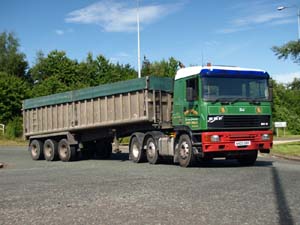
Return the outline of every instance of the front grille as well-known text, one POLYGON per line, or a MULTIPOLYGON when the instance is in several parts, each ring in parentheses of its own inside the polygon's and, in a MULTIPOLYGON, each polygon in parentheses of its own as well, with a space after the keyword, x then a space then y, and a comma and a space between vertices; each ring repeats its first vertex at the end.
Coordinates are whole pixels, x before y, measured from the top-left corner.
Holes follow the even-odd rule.
POLYGON ((247 134, 245 135, 229 135, 229 137, 228 137, 230 142, 239 141, 247 140, 254 141, 256 137, 256 135, 251 135, 247 134))
POLYGON ((270 116, 268 115, 210 115, 207 120, 208 128, 218 129, 219 128, 269 128, 270 126, 270 116))

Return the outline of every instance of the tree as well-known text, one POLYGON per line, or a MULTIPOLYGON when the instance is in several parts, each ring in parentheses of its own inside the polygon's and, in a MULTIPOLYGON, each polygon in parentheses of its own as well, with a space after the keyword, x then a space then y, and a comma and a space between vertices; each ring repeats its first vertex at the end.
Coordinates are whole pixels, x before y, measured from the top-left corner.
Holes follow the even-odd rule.
POLYGON ((98 55, 95 60, 90 52, 85 61, 81 62, 78 67, 79 71, 78 73, 85 77, 85 81, 87 86, 96 86, 102 84, 120 81, 125 80, 132 79, 137 77, 137 72, 128 64, 122 65, 118 63, 114 64, 112 63, 102 55, 98 55))
POLYGON ((135 78, 136 76, 136 71, 129 65, 123 65, 110 63, 103 55, 99 55, 94 59, 92 54, 90 52, 86 59, 80 63, 67 57, 66 53, 63 51, 58 51, 56 50, 51 52, 45 57, 42 52, 38 52, 37 57, 36 64, 31 68, 29 72, 32 78, 35 83, 34 88, 34 96, 40 96, 52 94, 65 91, 75 90, 81 88, 93 86, 135 78))
POLYGON ((286 121, 288 125, 288 130, 292 133, 297 135, 300 131, 300 119, 298 115, 300 114, 300 104, 299 106, 300 98, 300 90, 292 87, 296 84, 298 79, 296 79, 292 82, 286 85, 278 83, 276 83, 273 79, 273 106, 272 113, 273 121, 286 121))
POLYGON ((288 87, 288 88, 292 90, 296 90, 300 91, 300 78, 294 78, 294 80, 286 86, 288 87))
POLYGON ((66 85, 72 83, 78 78, 74 75, 76 75, 76 71, 77 61, 69 59, 64 51, 53 50, 55 51, 51 51, 46 58, 42 52, 38 52, 36 61, 35 66, 33 66, 30 70, 30 74, 35 81, 41 81, 46 79, 52 76, 57 76, 64 81, 66 85))
POLYGON ((142 69, 142 75, 145 76, 152 75, 164 77, 174 77, 178 69, 179 61, 172 57, 170 57, 168 61, 166 60, 156 61, 152 63, 145 57, 144 58, 142 69))
POLYGON ((22 100, 23 100, 31 96, 30 91, 30 86, 25 80, 3 72, 0 72, 0 123, 7 123, 15 117, 21 116, 22 100))
POLYGON ((84 84, 84 77, 78 74, 78 65, 77 61, 69 59, 64 51, 53 50, 55 51, 51 51, 46 58, 42 52, 38 52, 37 57, 36 64, 28 71, 31 77, 35 84, 33 91, 35 97, 40 96, 52 94, 60 92, 72 90, 84 87, 87 87, 84 84))
POLYGON ((77 73, 84 77, 84 82, 85 82, 87 86, 96 86, 97 84, 97 64, 93 57, 92 53, 88 53, 88 55, 85 61, 80 62, 77 68, 77 73))
POLYGON ((275 53, 276 56, 280 59, 286 59, 289 57, 296 63, 300 64, 300 41, 291 41, 279 47, 277 46, 273 46, 272 49, 275 53))
POLYGON ((25 60, 25 56, 23 53, 19 52, 19 43, 17 39, 13 33, 8 33, 4 32, 0 34, 0 72, 4 72, 10 75, 14 75, 18 77, 24 77, 26 74, 26 72, 28 65, 27 61, 25 60))
MULTIPOLYGON (((298 134, 300 131, 300 119, 298 115, 300 114, 300 104, 299 106, 300 98, 300 79, 296 78, 292 82, 285 85, 281 84, 273 83, 274 89, 273 95, 274 97, 273 103, 274 101, 273 108, 273 117, 274 121, 287 121, 288 125, 288 128, 291 133, 298 134)), ((300 41, 291 41, 279 47, 277 46, 272 47, 272 49, 276 55, 280 59, 286 59, 290 57, 294 62, 300 64, 300 41)))

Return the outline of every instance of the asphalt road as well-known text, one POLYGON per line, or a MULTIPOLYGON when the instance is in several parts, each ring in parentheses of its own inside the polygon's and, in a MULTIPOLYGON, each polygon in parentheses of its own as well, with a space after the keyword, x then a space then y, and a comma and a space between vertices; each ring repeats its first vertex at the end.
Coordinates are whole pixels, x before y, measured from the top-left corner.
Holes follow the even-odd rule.
POLYGON ((0 224, 105 224, 219 224, 247 224, 251 225, 260 224, 276 224, 285 225, 300 224, 300 163, 272 158, 259 158, 254 167, 240 167, 233 161, 216 160, 209 164, 204 164, 191 168, 184 168, 168 163, 158 165, 136 164, 128 161, 128 154, 115 154, 111 160, 89 160, 67 163, 60 162, 32 161, 28 153, 24 147, 0 147, 0 162, 5 162, 5 167, 0 170, 0 224))

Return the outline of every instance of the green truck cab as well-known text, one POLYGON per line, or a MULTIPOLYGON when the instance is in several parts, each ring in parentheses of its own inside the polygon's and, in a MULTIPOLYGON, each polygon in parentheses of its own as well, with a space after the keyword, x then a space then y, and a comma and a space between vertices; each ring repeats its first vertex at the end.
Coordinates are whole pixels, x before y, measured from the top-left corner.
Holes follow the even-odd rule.
POLYGON ((241 163, 246 164, 252 164, 255 162, 258 150, 265 153, 269 152, 272 146, 271 115, 271 89, 269 85, 269 74, 265 71, 253 69, 247 69, 235 67, 209 66, 205 67, 192 67, 180 69, 175 76, 174 87, 174 105, 172 118, 172 122, 175 129, 180 131, 184 130, 188 131, 191 138, 192 145, 196 148, 195 153, 201 155, 201 158, 207 159, 211 159, 215 157, 238 158, 241 163))

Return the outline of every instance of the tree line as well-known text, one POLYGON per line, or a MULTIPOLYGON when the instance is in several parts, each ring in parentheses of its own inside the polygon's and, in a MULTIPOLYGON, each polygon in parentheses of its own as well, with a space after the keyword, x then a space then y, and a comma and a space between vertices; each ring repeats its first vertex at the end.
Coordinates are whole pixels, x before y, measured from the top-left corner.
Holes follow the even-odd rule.
MULTIPOLYGON (((22 100, 29 98, 42 96, 67 91, 108 83, 137 78, 137 72, 130 64, 111 63, 105 56, 101 55, 94 56, 89 52, 86 58, 80 62, 76 60, 70 59, 64 51, 54 50, 46 55, 42 51, 37 52, 36 61, 30 68, 26 58, 25 54, 21 52, 19 42, 13 33, 4 32, 0 34, 0 123, 6 124, 8 136, 14 137, 22 135, 22 100)), ((295 79, 294 81, 286 85, 273 81, 274 93, 274 109, 273 120, 282 121, 287 121, 289 130, 294 133, 299 133, 300 129, 300 119, 296 116, 300 114, 300 79, 295 79)), ((166 60, 150 62, 145 56, 142 67, 142 76, 151 75, 170 77, 174 77, 179 66, 180 62, 176 59, 172 57, 166 60)))

